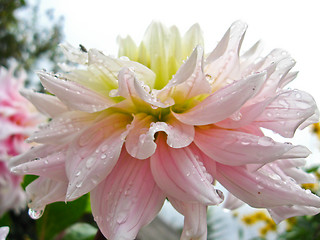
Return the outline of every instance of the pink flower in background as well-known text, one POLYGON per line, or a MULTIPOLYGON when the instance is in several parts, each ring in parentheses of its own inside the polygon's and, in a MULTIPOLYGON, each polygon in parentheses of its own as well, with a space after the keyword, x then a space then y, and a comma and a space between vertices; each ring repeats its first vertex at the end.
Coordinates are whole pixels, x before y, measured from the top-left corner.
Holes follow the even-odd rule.
POLYGON ((9 232, 9 227, 0 227, 0 240, 5 240, 9 232))
POLYGON ((30 103, 19 94, 19 90, 23 87, 25 76, 21 75, 19 78, 15 78, 13 74, 14 69, 12 68, 8 70, 1 66, 0 71, 0 149, 0 216, 7 211, 11 209, 17 211, 26 206, 26 197, 20 185, 22 177, 11 173, 8 168, 8 162, 11 157, 19 154, 26 150, 29 146, 25 143, 25 139, 34 131, 37 122, 35 114, 29 112, 34 109, 30 103))
POLYGON ((12 171, 21 174, 32 174, 41 176, 26 188, 30 201, 29 205, 35 217, 39 217, 47 204, 58 201, 71 201, 89 192, 94 218, 103 234, 109 239, 134 239, 141 227, 149 223, 157 214, 166 198, 186 219, 181 239, 207 239, 206 214, 207 206, 220 204, 224 198, 222 192, 213 186, 215 179, 231 192, 233 196, 254 207, 268 209, 275 220, 280 221, 288 217, 303 214, 315 214, 320 212, 320 198, 300 187, 300 183, 311 182, 315 179, 298 168, 304 165, 304 160, 311 152, 303 146, 277 142, 264 135, 260 128, 267 128, 285 137, 292 137, 297 128, 303 128, 318 120, 318 110, 313 98, 306 92, 283 88, 296 77, 296 72, 290 72, 295 62, 286 51, 276 49, 263 58, 259 56, 259 42, 242 55, 240 49, 247 26, 241 22, 235 22, 210 54, 204 55, 202 35, 199 26, 195 24, 182 38, 176 27, 168 29, 158 23, 151 23, 141 44, 137 46, 130 37, 119 39, 120 47, 119 58, 110 57, 94 49, 84 52, 67 45, 62 46, 68 59, 85 66, 77 69, 66 65, 61 65, 67 73, 56 75, 42 71, 38 74, 43 85, 53 96, 26 90, 22 93, 42 112, 53 119, 46 125, 42 125, 28 140, 40 144, 12 160, 12 171))

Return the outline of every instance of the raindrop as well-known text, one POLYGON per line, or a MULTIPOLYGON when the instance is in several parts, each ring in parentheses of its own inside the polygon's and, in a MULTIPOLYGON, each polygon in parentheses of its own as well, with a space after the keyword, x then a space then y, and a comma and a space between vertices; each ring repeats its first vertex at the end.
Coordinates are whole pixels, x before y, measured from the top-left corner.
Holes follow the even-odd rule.
POLYGON ((186 176, 190 176, 190 174, 192 173, 188 172, 187 171, 186 176))
POLYGON ((28 211, 29 216, 33 219, 36 220, 40 218, 43 214, 44 212, 44 208, 34 209, 30 208, 28 211))
POLYGON ((80 188, 82 186, 82 182, 80 182, 76 184, 76 188, 80 188))
POLYGON ((81 171, 78 171, 75 175, 77 178, 81 173, 81 171))
POLYGON ((306 189, 305 191, 307 194, 311 194, 311 190, 310 189, 306 189))
POLYGON ((108 156, 106 154, 102 154, 101 157, 101 159, 104 159, 108 156))
POLYGON ((95 161, 95 158, 91 157, 89 158, 88 158, 86 162, 86 166, 88 169, 92 167, 95 161))
POLYGON ((47 159, 43 162, 46 164, 48 164, 49 163, 47 159))

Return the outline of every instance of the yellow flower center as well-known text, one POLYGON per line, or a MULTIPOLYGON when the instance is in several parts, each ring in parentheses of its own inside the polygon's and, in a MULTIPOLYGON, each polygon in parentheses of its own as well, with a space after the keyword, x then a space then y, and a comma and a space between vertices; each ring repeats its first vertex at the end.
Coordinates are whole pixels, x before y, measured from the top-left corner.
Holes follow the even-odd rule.
POLYGON ((155 89, 159 89, 163 88, 177 71, 183 62, 192 52, 197 45, 203 46, 203 37, 198 23, 192 26, 182 38, 178 30, 175 26, 174 26, 169 29, 157 22, 153 22, 148 28, 142 41, 139 46, 135 44, 131 37, 119 38, 119 57, 124 56, 128 57, 132 61, 138 62, 144 65, 153 71, 156 75, 154 86, 149 86, 155 89))

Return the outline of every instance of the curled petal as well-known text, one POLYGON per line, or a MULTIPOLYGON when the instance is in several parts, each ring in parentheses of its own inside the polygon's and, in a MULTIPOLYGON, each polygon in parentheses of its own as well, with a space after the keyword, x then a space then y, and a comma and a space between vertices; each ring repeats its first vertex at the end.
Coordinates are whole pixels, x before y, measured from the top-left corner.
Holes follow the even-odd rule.
POLYGON ((181 237, 180 239, 183 240, 197 239, 202 240, 206 240, 207 238, 207 207, 208 206, 197 203, 189 203, 177 200, 173 198, 169 197, 168 196, 169 202, 173 205, 175 209, 183 215, 184 215, 184 225, 181 237))
POLYGON ((213 123, 221 121, 227 118, 232 114, 239 110, 245 102, 256 94, 259 90, 266 77, 266 71, 261 73, 255 74, 231 84, 219 90, 208 97, 194 107, 190 109, 185 112, 181 113, 172 112, 177 119, 182 122, 187 124, 196 125, 204 125, 213 123))
POLYGON ((259 117, 255 120, 255 124, 262 127, 270 129, 276 132, 285 137, 293 137, 294 133, 298 127, 302 124, 317 112, 317 107, 315 102, 311 95, 305 92, 297 90, 290 90, 281 93, 270 103, 259 117))
POLYGON ((244 204, 245 204, 245 203, 233 195, 232 193, 228 192, 227 196, 224 202, 223 203, 223 207, 226 209, 230 210, 234 210, 240 207, 244 204))
POLYGON ((109 107, 114 104, 114 101, 75 82, 60 79, 48 73, 42 72, 38 72, 42 85, 50 92, 54 94, 67 106, 71 109, 83 111, 90 113, 100 111, 109 107))
POLYGON ((5 226, 4 227, 0 227, 0 240, 5 240, 8 234, 10 229, 8 228, 10 227, 5 226))
POLYGON ((26 189, 27 195, 30 201, 28 205, 31 208, 36 210, 40 209, 43 210, 45 206, 51 203, 59 201, 64 201, 65 199, 68 183, 66 182, 61 181, 57 181, 43 177, 39 177, 26 187, 26 189))
POLYGON ((144 114, 136 114, 133 121, 130 126, 128 135, 126 139, 126 148, 130 155, 139 159, 144 159, 150 157, 155 151, 157 146, 154 142, 154 135, 160 131, 164 131, 167 135, 167 144, 171 147, 176 148, 180 148, 188 146, 193 141, 194 133, 194 127, 189 125, 184 124, 178 121, 173 117, 169 118, 166 122, 154 122, 152 117, 148 115, 144 114))
POLYGON ((119 240, 122 239, 134 239, 139 231, 141 227, 151 222, 160 210, 165 199, 165 195, 158 187, 153 179, 150 169, 150 163, 148 159, 143 161, 135 159, 123 150, 117 164, 105 180, 98 185, 91 193, 91 204, 94 218, 103 234, 109 239, 119 240))
POLYGON ((148 103, 154 106, 164 108, 168 107, 173 104, 173 102, 166 99, 166 101, 165 102, 161 102, 150 90, 149 86, 146 85, 140 81, 136 78, 134 72, 132 71, 128 68, 123 68, 119 73, 118 77, 119 81, 119 87, 117 95, 127 98, 129 98, 134 102, 140 101, 138 100, 141 99, 146 103, 148 103))
POLYGON ((261 137, 255 135, 242 132, 219 129, 214 128, 208 129, 203 129, 199 127, 196 131, 195 138, 195 143, 203 152, 216 161, 227 165, 236 166, 252 163, 257 164, 263 164, 274 161, 278 159, 293 158, 301 158, 306 157, 311 153, 307 148, 300 145, 296 146, 288 143, 282 143, 276 142, 270 138, 265 136, 261 137))
POLYGON ((31 90, 25 89, 24 89, 20 91, 21 95, 28 99, 39 111, 49 117, 52 117, 60 114, 67 111, 67 109, 65 105, 56 97, 51 95, 40 93, 35 92, 31 90))
POLYGON ((206 205, 215 205, 220 203, 224 199, 221 193, 215 190, 212 184, 213 178, 207 171, 201 158, 201 153, 195 146, 191 147, 191 145, 184 148, 174 149, 165 144, 165 139, 163 134, 159 134, 157 140, 157 149, 154 155, 151 156, 151 167, 152 173, 159 187, 170 196, 171 196, 181 201, 196 202, 206 205))
POLYGON ((249 171, 243 166, 229 166, 217 163, 216 166, 216 174, 215 176, 218 181, 235 196, 253 207, 271 208, 286 205, 298 205, 314 207, 320 208, 320 198, 310 192, 303 189, 289 177, 275 171, 274 169, 267 165, 255 171, 249 171))
POLYGON ((90 191, 95 187, 110 173, 117 161, 124 141, 126 136, 126 126, 131 119, 129 116, 121 114, 114 114, 104 118, 99 122, 94 124, 83 130, 73 142, 68 149, 68 161, 66 161, 66 170, 69 181, 69 184, 67 194, 67 200, 73 200, 90 191))

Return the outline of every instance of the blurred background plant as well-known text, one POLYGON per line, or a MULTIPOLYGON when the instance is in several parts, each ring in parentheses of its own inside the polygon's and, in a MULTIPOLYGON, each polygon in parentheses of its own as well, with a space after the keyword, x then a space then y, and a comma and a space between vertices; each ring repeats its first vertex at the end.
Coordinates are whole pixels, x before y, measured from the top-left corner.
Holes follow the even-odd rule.
MULTIPOLYGON (((40 2, 39 0, 33 5, 29 4, 27 0, 0 0, 0 65, 9 68, 13 61, 18 64, 18 69, 24 69, 28 74, 28 79, 27 84, 29 84, 34 75, 34 71, 38 69, 39 67, 38 63, 44 60, 50 69, 55 70, 56 64, 49 64, 58 62, 62 55, 57 49, 58 44, 63 40, 63 17, 55 18, 53 9, 48 9, 45 14, 38 11, 40 2), (42 13, 47 16, 45 18, 41 17, 42 13)), ((43 62, 40 67, 43 68, 43 62)))

